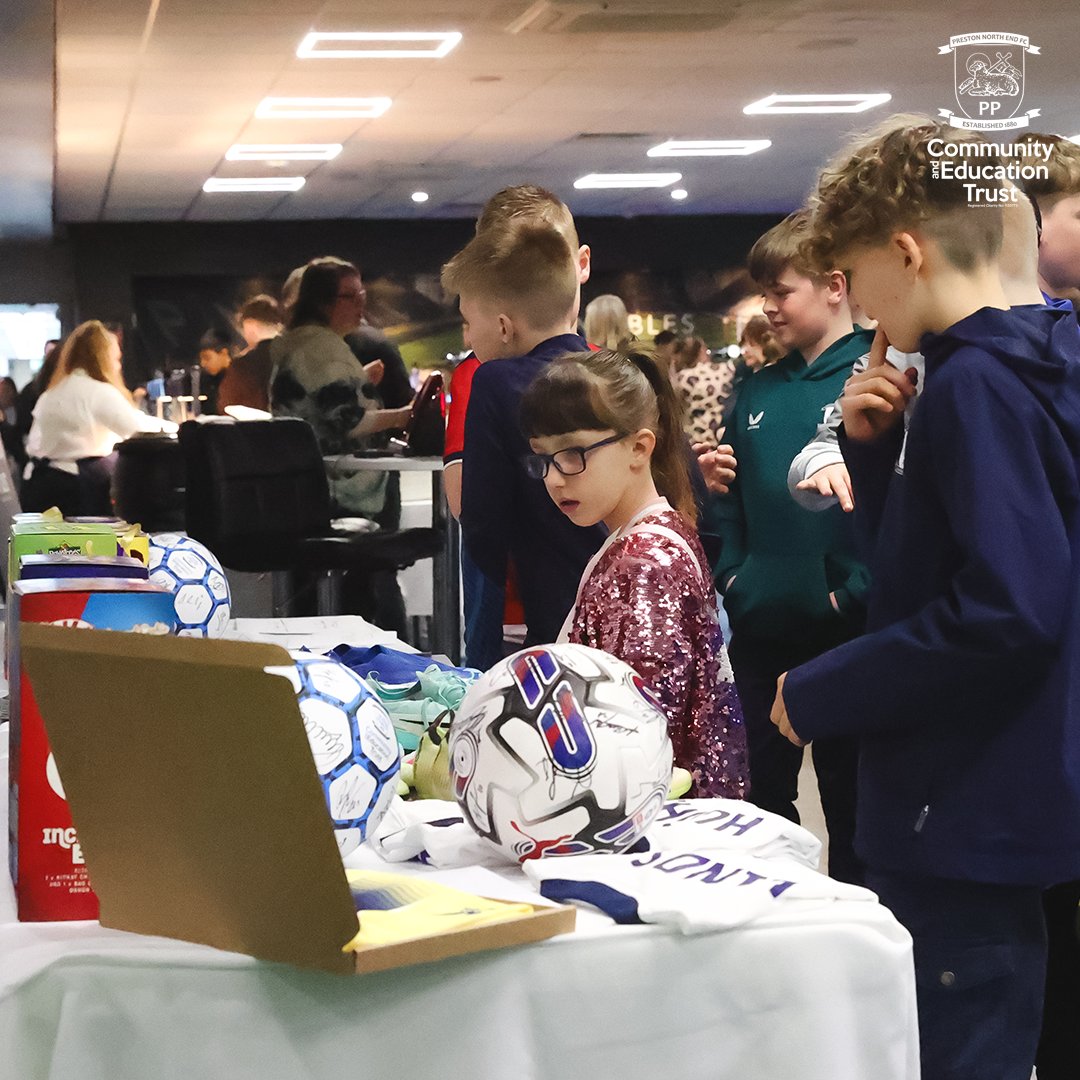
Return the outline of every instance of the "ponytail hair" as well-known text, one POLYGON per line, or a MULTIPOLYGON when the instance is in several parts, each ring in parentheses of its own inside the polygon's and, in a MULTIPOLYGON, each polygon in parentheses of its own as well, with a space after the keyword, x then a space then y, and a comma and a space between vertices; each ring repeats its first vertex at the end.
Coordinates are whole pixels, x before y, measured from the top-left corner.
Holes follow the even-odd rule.
POLYGON ((657 437, 650 464, 655 487, 691 525, 696 524, 697 510, 690 481, 681 403, 668 377, 651 350, 636 344, 627 351, 607 350, 569 354, 549 363, 526 391, 521 402, 521 428, 527 438, 560 435, 579 430, 613 430, 629 434, 646 427, 657 437))

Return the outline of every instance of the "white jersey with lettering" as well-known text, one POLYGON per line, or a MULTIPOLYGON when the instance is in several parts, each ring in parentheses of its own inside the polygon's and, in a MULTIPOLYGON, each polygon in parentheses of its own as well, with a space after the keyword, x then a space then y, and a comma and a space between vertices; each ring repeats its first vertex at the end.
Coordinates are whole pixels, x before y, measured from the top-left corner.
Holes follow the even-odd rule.
POLYGON ((733 799, 713 798, 673 800, 665 803, 656 819, 646 832, 645 843, 637 845, 634 850, 702 850, 714 848, 742 851, 760 858, 786 857, 812 869, 818 869, 821 852, 821 841, 805 828, 778 815, 761 809, 749 802, 733 799))
MULTIPOLYGON (((634 852, 656 850, 724 848, 765 858, 786 857, 813 869, 818 866, 822 843, 805 828, 744 801, 716 798, 668 800, 644 837, 633 847, 634 852)), ((476 865, 506 866, 507 860, 500 850, 476 834, 464 820, 457 803, 437 800, 406 801, 396 798, 366 845, 383 859, 393 862, 415 861, 442 868, 476 865)))
POLYGON ((546 899, 590 905, 609 915, 616 923, 652 923, 672 926, 687 934, 735 928, 783 910, 786 915, 841 901, 877 902, 873 891, 836 881, 789 858, 760 858, 741 850, 709 849, 670 849, 618 855, 591 855, 535 860, 522 867, 546 899))

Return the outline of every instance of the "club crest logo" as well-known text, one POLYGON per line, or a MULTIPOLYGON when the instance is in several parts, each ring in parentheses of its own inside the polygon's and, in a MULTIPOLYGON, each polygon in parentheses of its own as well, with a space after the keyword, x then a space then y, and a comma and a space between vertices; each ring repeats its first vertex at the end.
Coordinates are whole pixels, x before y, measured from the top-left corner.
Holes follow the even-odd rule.
POLYGON ((972 130, 990 131, 1013 130, 1028 127, 1031 119, 1041 115, 1038 108, 1019 115, 1025 92, 1026 54, 1040 55, 1040 47, 1031 45, 1027 36, 1003 33, 973 33, 950 37, 948 45, 939 47, 939 55, 952 53, 954 61, 954 92, 960 115, 954 114, 948 109, 939 109, 939 115, 954 127, 972 130))

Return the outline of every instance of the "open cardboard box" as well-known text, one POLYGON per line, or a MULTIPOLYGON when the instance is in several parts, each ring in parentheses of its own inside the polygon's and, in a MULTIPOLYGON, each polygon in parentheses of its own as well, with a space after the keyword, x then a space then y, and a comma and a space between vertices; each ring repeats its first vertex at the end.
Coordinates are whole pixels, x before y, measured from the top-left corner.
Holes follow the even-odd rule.
POLYGON ((268 960, 339 973, 370 972, 539 940, 574 929, 574 910, 536 905, 532 914, 489 925, 346 953, 341 950, 356 934, 357 917, 291 683, 264 669, 290 664, 288 653, 276 645, 139 635, 31 624, 23 627, 23 658, 43 717, 100 908, 102 926, 202 943, 268 960))

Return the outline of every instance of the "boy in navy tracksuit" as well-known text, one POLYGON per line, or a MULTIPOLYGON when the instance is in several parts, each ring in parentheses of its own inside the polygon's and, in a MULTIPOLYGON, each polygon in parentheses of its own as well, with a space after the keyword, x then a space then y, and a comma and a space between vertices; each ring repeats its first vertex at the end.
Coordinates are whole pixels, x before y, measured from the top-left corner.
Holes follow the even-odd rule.
POLYGON ((926 356, 925 383, 904 444, 902 413, 914 389, 906 375, 875 356, 866 372, 852 377, 843 399, 843 447, 861 513, 877 518, 867 634, 791 671, 781 679, 772 719, 794 743, 849 733, 860 737, 856 849, 868 865, 867 881, 914 935, 924 1080, 1028 1080, 1039 1034, 1045 961, 1041 889, 1080 876, 1080 335, 1075 314, 1033 306, 1008 310, 996 268, 1005 205, 968 190, 960 180, 934 179, 932 142, 981 143, 981 137, 929 121, 883 128, 846 152, 822 174, 815 197, 812 252, 820 263, 848 268, 853 295, 898 349, 926 356))
MULTIPOLYGON (((573 525, 551 500, 542 483, 527 479, 520 460, 531 451, 519 427, 520 398, 541 369, 555 357, 589 348, 583 337, 566 332, 579 299, 578 257, 558 228, 542 221, 523 221, 479 234, 443 268, 443 287, 459 295, 465 342, 482 362, 473 378, 465 426, 465 450, 462 477, 461 524, 467 549, 483 577, 497 587, 505 582, 508 558, 513 560, 527 628, 526 644, 554 642, 574 601, 579 580, 591 556, 599 549, 605 534, 601 525, 586 530, 573 525)), ((468 663, 485 669, 502 658, 497 648, 478 656, 469 648, 468 663)))

